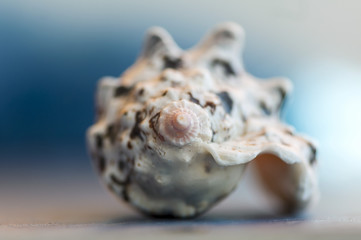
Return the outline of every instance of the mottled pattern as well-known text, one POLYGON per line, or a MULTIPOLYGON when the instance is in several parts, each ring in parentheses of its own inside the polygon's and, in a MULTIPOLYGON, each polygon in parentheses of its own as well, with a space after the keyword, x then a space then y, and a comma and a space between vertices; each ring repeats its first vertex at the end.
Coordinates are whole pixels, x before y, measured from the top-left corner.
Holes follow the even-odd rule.
MULTIPOLYGON (((156 216, 193 217, 204 212, 235 189, 242 176, 245 166, 252 161, 261 162, 258 165, 265 187, 280 199, 282 206, 289 211, 297 211, 306 207, 317 195, 317 183, 314 170, 316 159, 316 148, 312 142, 296 134, 292 128, 280 122, 279 115, 284 101, 292 86, 289 80, 282 78, 262 80, 257 79, 245 71, 240 56, 244 40, 244 30, 236 23, 226 23, 218 26, 212 31, 195 47, 186 51, 180 49, 166 31, 160 28, 152 28, 147 33, 142 53, 136 62, 119 78, 106 77, 100 80, 96 97, 97 121, 87 132, 89 149, 100 177, 112 192, 121 197, 143 212, 156 216), (189 124, 197 124, 197 133, 183 139, 187 141, 170 141, 169 136, 163 136, 159 130, 160 125, 166 129, 176 129, 167 126, 169 117, 162 119, 162 110, 171 104, 177 106, 182 102, 193 112, 192 117, 202 117, 201 121, 188 119, 189 124), (286 164, 286 175, 275 178, 274 174, 284 169, 278 162, 286 164), (271 163, 271 172, 264 171, 262 162, 271 163), (276 159, 274 165, 271 159, 276 159)), ((173 135, 182 139, 178 132, 173 135)))

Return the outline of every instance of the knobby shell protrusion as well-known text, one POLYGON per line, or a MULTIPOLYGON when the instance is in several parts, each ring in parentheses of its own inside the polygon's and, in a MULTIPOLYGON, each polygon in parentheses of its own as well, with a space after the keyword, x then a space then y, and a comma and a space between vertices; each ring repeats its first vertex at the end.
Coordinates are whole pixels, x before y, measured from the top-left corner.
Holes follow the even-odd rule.
POLYGON ((210 123, 208 119, 207 113, 198 105, 193 103, 186 100, 182 100, 180 101, 172 102, 162 109, 158 122, 159 126, 158 128, 159 134, 161 134, 167 142, 177 146, 183 146, 192 142, 196 140, 200 133, 204 129, 210 129, 210 123))

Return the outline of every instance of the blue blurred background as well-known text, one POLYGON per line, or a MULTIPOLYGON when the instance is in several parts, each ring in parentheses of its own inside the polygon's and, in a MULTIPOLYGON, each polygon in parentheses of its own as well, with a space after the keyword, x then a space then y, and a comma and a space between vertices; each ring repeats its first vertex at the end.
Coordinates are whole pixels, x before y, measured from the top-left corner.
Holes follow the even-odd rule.
POLYGON ((181 48, 190 48, 216 23, 231 20, 240 23, 246 30, 246 47, 243 55, 246 69, 255 76, 261 77, 286 76, 294 82, 294 93, 286 105, 284 119, 298 130, 317 139, 319 143, 319 166, 322 197, 321 203, 314 211, 320 214, 361 214, 361 207, 355 204, 361 197, 358 185, 361 181, 361 110, 361 1, 349 0, 272 0, 172 1, 121 1, 59 0, 55 1, 37 0, 30 1, 2 0, 0 5, 0 211, 50 198, 53 206, 61 205, 56 199, 67 197, 70 203, 87 201, 96 206, 99 200, 117 207, 115 201, 102 192, 92 171, 85 147, 85 130, 93 123, 94 113, 93 98, 97 80, 104 75, 118 76, 134 62, 141 48, 142 39, 147 28, 157 25, 167 28, 181 48))

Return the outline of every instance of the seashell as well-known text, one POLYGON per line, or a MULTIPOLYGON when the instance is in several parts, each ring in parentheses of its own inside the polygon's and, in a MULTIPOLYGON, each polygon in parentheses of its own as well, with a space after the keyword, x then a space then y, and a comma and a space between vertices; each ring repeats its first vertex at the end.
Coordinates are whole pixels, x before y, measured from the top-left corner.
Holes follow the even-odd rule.
POLYGON ((148 215, 185 218, 194 217, 205 212, 232 192, 243 178, 245 169, 255 169, 248 174, 255 176, 263 186, 264 192, 273 195, 272 200, 277 200, 277 207, 271 209, 266 213, 294 213, 305 209, 316 201, 318 195, 317 172, 317 157, 315 144, 308 138, 296 133, 293 128, 282 122, 279 117, 285 98, 293 87, 288 79, 280 78, 260 80, 245 71, 240 54, 243 48, 244 38, 244 30, 237 23, 225 23, 217 26, 199 44, 187 51, 180 49, 166 31, 158 27, 149 30, 146 37, 143 50, 137 61, 119 78, 104 77, 99 83, 96 98, 97 114, 96 123, 86 132, 89 150, 100 179, 115 196, 123 199, 135 208, 148 215))
POLYGON ((182 146, 190 143, 196 140, 199 133, 202 129, 200 128, 210 128, 210 123, 208 119, 207 113, 199 106, 186 100, 181 100, 183 101, 173 102, 169 104, 161 111, 159 119, 159 132, 165 139, 167 141, 177 146, 182 146))

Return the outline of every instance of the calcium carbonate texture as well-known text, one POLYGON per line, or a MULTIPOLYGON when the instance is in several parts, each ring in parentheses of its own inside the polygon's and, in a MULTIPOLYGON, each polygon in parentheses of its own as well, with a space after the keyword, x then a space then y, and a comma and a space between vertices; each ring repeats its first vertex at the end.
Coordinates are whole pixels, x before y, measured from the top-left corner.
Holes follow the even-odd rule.
POLYGON ((96 123, 88 129, 87 135, 88 145, 94 164, 102 181, 113 193, 144 213, 155 216, 190 217, 196 216, 204 212, 233 191, 242 178, 245 168, 252 163, 265 189, 279 200, 284 211, 293 212, 301 210, 308 206, 317 197, 317 183, 315 175, 316 155, 316 148, 310 140, 295 133, 293 128, 281 122, 279 116, 285 98, 293 86, 286 78, 258 79, 245 71, 240 55, 242 51, 244 40, 244 30, 236 23, 224 23, 217 26, 195 47, 186 51, 179 48, 168 33, 164 29, 157 27, 151 28, 146 34, 143 51, 136 62, 118 78, 105 77, 99 81, 96 97, 96 123))

